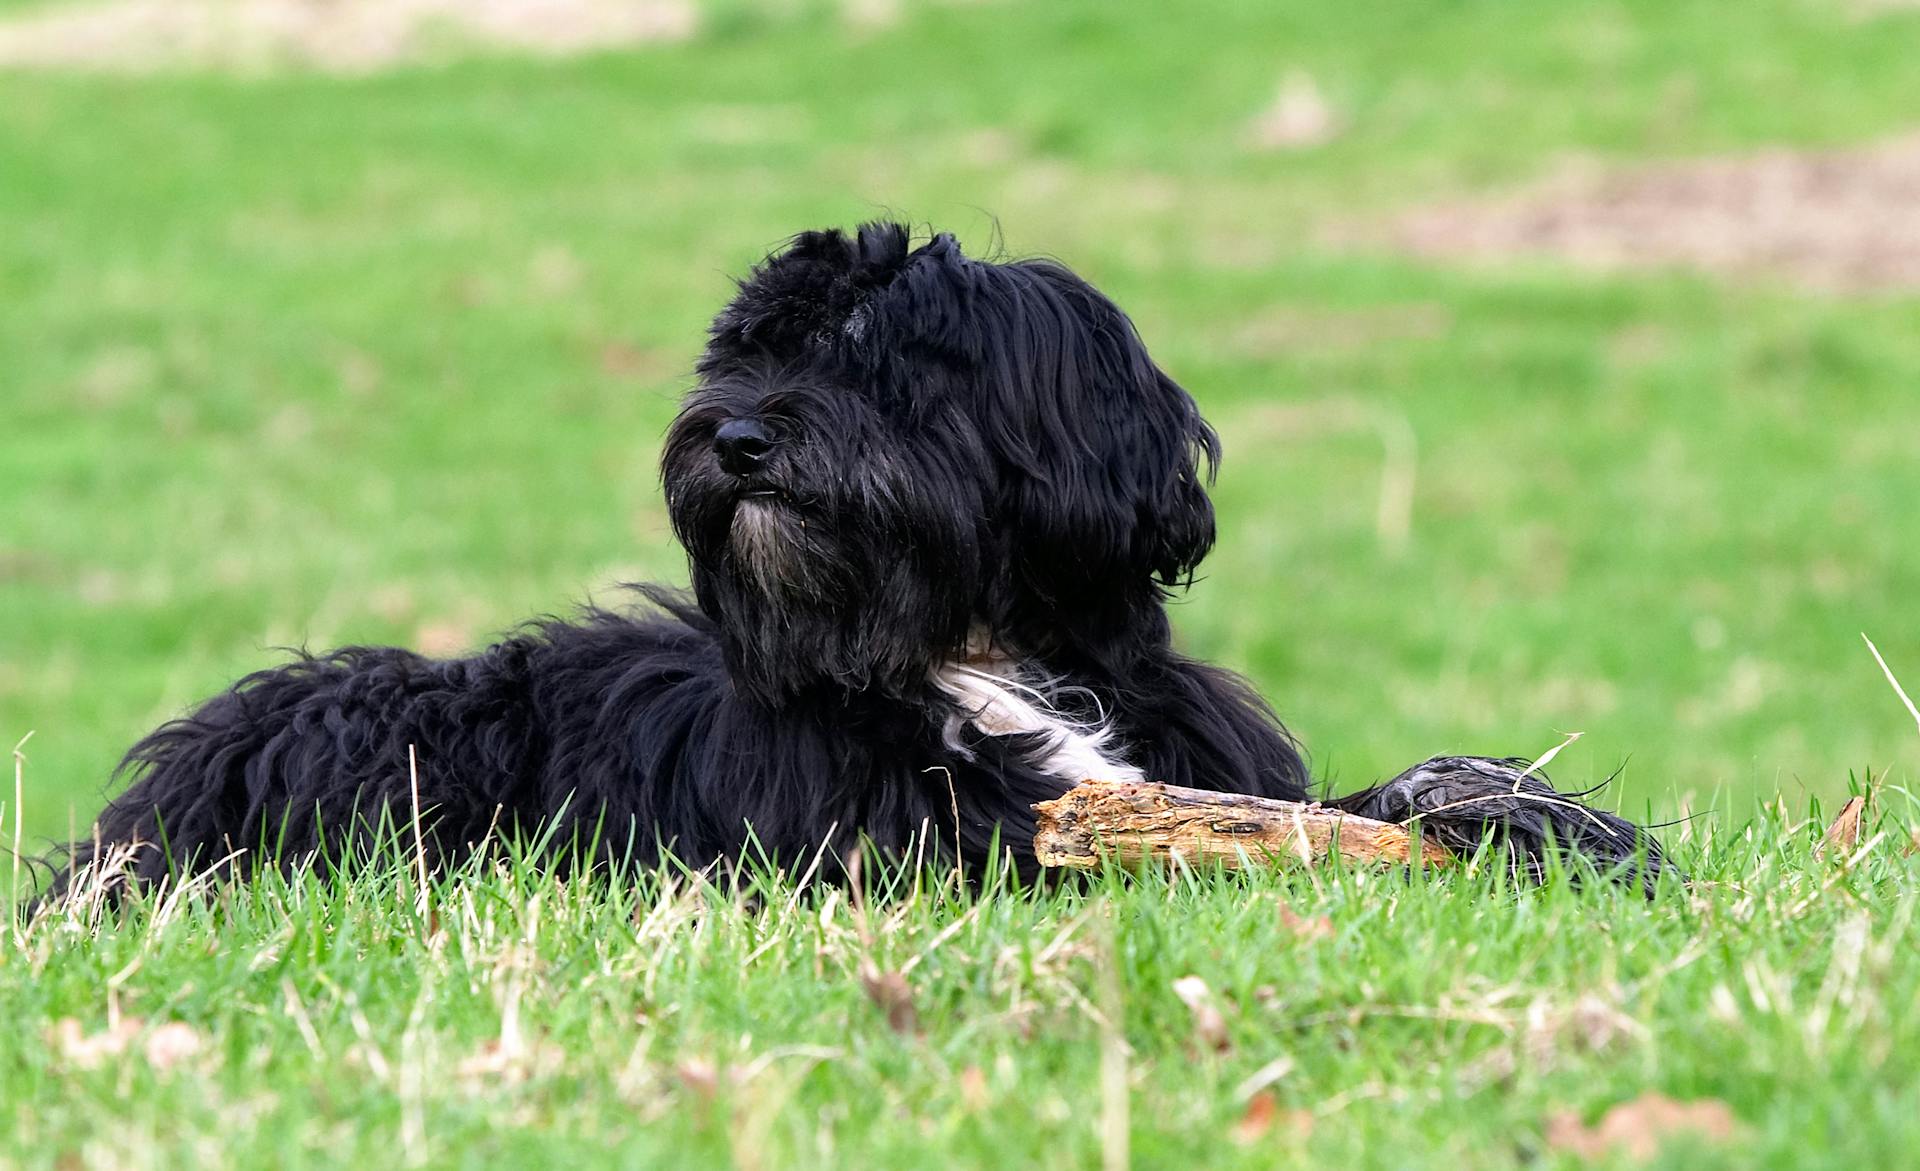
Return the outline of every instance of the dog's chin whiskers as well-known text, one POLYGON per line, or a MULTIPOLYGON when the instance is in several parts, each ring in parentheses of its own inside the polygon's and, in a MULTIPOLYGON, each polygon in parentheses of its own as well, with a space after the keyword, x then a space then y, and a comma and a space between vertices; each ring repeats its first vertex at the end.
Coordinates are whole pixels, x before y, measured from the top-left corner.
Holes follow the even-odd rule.
POLYGON ((771 596, 796 591, 805 593, 812 582, 808 563, 789 528, 792 522, 777 499, 746 495, 737 502, 730 526, 731 550, 761 594, 771 596))

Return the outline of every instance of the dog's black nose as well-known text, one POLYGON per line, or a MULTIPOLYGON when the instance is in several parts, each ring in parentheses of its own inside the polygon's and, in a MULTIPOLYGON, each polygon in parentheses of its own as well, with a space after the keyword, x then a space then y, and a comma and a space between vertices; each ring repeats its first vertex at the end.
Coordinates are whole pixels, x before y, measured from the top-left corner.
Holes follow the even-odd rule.
POLYGON ((715 431, 714 448, 721 467, 730 474, 745 476, 758 470, 773 447, 773 441, 761 424, 753 419, 735 418, 722 423, 715 431))

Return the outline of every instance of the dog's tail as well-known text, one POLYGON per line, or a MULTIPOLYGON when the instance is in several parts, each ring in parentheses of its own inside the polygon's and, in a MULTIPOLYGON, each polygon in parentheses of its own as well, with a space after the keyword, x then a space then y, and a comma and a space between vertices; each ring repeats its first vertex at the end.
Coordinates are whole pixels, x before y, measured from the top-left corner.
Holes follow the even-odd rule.
POLYGON ((1651 832, 1618 816, 1590 807, 1582 799, 1592 791, 1570 794, 1557 791, 1527 760, 1472 757, 1435 757, 1380 785, 1326 801, 1331 807, 1377 820, 1399 823, 1417 820, 1427 836, 1457 852, 1472 852, 1489 838, 1505 847, 1517 873, 1539 881, 1553 856, 1590 866, 1601 875, 1636 886, 1650 896, 1661 873, 1675 870, 1651 832))

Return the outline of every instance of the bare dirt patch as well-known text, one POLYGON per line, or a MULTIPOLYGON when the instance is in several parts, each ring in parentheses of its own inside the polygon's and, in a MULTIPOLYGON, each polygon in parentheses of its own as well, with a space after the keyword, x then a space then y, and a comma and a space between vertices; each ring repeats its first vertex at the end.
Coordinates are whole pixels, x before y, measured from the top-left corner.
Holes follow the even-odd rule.
POLYGON ((1380 241, 1423 257, 1482 261, 1532 257, 1562 260, 1593 269, 1686 268, 1716 273, 1771 276, 1835 292, 1920 289, 1920 134, 1859 148, 1827 151, 1770 150, 1748 155, 1609 171, 1590 166, 1570 169, 1528 188, 1483 200, 1448 203, 1411 210, 1381 227, 1335 230, 1337 239, 1380 241))
POLYGON ((693 0, 97 0, 32 9, 0 19, 0 67, 145 72, 185 69, 259 73, 291 68, 350 74, 367 73, 414 62, 444 59, 471 51, 513 51, 557 56, 635 44, 688 39, 697 30, 698 14, 693 0))

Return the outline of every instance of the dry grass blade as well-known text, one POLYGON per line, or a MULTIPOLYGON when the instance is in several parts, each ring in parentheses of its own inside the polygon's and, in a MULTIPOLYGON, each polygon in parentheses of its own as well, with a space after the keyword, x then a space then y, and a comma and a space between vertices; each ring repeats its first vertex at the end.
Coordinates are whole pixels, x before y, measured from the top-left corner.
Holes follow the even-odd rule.
POLYGON ((1236 1101, 1248 1101, 1273 1084, 1290 1075, 1297 1065, 1292 1056, 1283 1054, 1250 1075, 1234 1088, 1232 1095, 1236 1101))
POLYGON ((1906 692, 1871 639, 1862 631, 1862 637, 1896 694, 1915 721, 1916 727, 1920 729, 1920 710, 1906 692))
POLYGON ((1577 732, 1566 733, 1563 740, 1531 763, 1520 773, 1515 782, 1515 793, 1519 791, 1519 781, 1546 767, 1566 748, 1581 738, 1585 732, 1577 732))
MULTIPOLYGON (((14 766, 14 800, 10 812, 12 820, 11 881, 9 896, 9 907, 19 907, 21 854, 25 756, 24 747, 35 733, 30 729, 16 744, 12 751, 14 766)), ((21 929, 16 919, 15 930, 17 943, 21 929)))
POLYGON ((421 825, 421 813, 416 745, 409 743, 408 753, 412 832, 417 872, 417 900, 419 913, 423 921, 427 918, 428 904, 428 874, 421 825))

